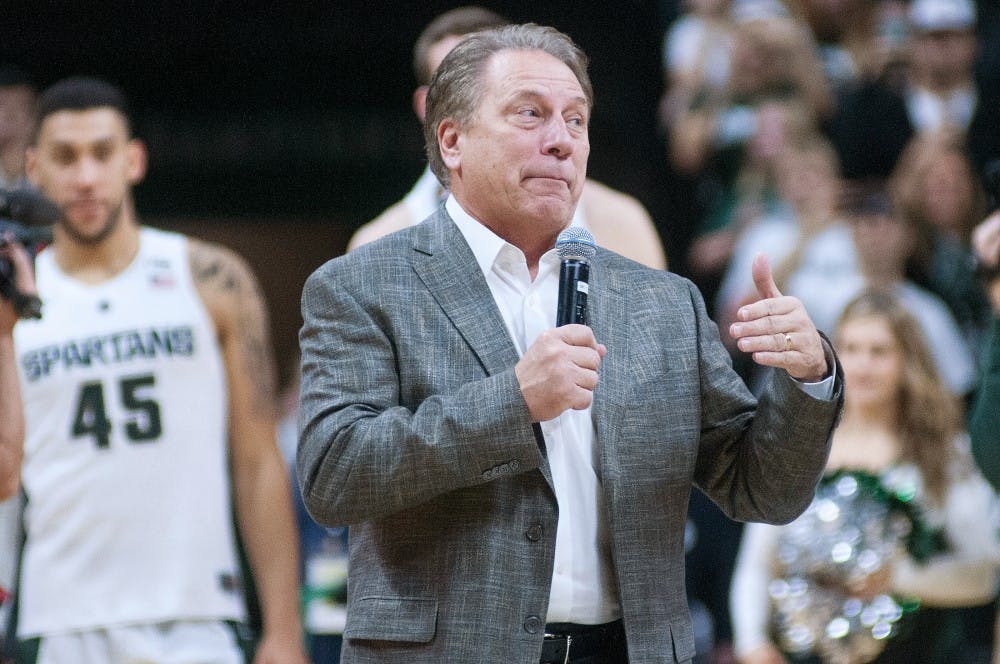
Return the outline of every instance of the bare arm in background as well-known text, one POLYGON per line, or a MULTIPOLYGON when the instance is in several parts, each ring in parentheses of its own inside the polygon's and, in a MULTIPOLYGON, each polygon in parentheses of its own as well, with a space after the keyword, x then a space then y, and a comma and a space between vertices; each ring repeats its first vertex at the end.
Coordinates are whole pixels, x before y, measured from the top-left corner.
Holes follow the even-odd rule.
POLYGON ((254 664, 303 664, 307 661, 303 650, 298 591, 298 539, 295 526, 288 475, 276 443, 277 402, 275 372, 265 303, 255 278, 245 262, 234 253, 217 246, 191 240, 191 262, 195 283, 215 323, 226 367, 229 404, 229 450, 233 492, 238 526, 247 551, 261 603, 263 631, 254 664))

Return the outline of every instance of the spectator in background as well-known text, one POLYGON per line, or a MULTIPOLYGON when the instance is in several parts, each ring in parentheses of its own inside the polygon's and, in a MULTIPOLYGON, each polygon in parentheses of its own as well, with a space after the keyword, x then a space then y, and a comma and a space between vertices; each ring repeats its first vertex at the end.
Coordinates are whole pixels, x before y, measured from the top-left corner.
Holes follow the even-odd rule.
POLYGON ((36 90, 33 82, 25 72, 13 66, 0 66, 0 189, 26 186, 25 171, 25 152, 34 128, 36 90))
MULTIPOLYGON (((34 127, 36 90, 33 82, 27 74, 16 66, 0 66, 0 190, 29 187, 25 174, 25 151, 34 127)), ((18 488, 23 429, 8 439, 0 441, 0 662, 10 644, 4 644, 3 626, 7 624, 7 617, 13 601, 3 602, 4 595, 12 591, 16 583, 17 544, 21 504, 18 488)), ((0 421, 22 421, 21 402, 15 374, 0 376, 0 421)), ((8 260, 16 257, 11 248, 2 249, 8 260)), ((6 312, 1 315, 6 319, 10 303, 1 303, 6 312)), ((13 353, 12 341, 7 351, 13 353)), ((8 358, 0 358, 0 363, 6 363, 8 358)), ((13 362, 6 368, 14 369, 13 362)), ((6 241, 0 236, 0 244, 6 241)), ((4 274, 0 279, 11 276, 4 274)), ((0 334, 5 337, 9 331, 0 334)), ((0 350, 0 357, 5 351, 0 350)))
POLYGON ((859 80, 885 76, 887 68, 898 65, 902 59, 906 33, 905 18, 905 5, 899 0, 787 0, 791 13, 805 22, 815 36, 826 75, 831 87, 838 96, 855 85, 859 80))
MULTIPOLYGON (((847 302, 863 290, 872 289, 891 294, 916 318, 926 339, 939 376, 952 394, 965 397, 973 389, 976 378, 975 362, 967 342, 950 311, 942 299, 908 277, 907 266, 912 259, 918 234, 901 213, 890 192, 880 183, 853 190, 849 203, 855 251, 859 259, 860 275, 842 281, 838 290, 830 293, 832 304, 825 310, 840 314, 847 302)), ((816 322, 820 329, 831 329, 836 319, 816 322)))
MULTIPOLYGON (((16 495, 20 485, 19 479, 23 454, 24 421, 22 401, 14 346, 13 329, 19 317, 11 298, 0 294, 0 420, 6 424, 0 431, 0 502, 16 495)), ((0 234, 0 280, 3 293, 12 293, 11 287, 20 293, 33 294, 35 290, 33 270, 27 250, 9 234, 0 234)), ((6 580, 0 576, 0 598, 6 580)))
POLYGON ((722 97, 729 84, 735 28, 731 14, 732 0, 685 0, 684 12, 671 23, 665 34, 662 49, 662 65, 665 88, 660 111, 663 124, 666 129, 678 113, 691 106, 695 96, 702 95, 712 98, 722 97))
POLYGON ((741 2, 734 21, 734 43, 727 86, 721 92, 705 86, 690 97, 686 107, 676 103, 665 119, 672 165, 680 172, 699 179, 707 213, 690 246, 687 261, 693 277, 711 299, 730 257, 733 245, 745 223, 772 210, 778 202, 774 177, 775 159, 794 137, 813 130, 831 109, 832 100, 814 44, 806 26, 786 16, 762 15, 741 2))
POLYGON ((912 279, 936 294, 946 303, 960 327, 972 352, 978 357, 991 317, 989 301, 975 272, 971 240, 972 228, 985 216, 986 198, 981 181, 966 153, 961 140, 951 133, 937 132, 915 137, 901 156, 890 183, 901 214, 916 234, 914 252, 909 264, 912 279))
POLYGON ((892 295, 868 291, 849 303, 836 328, 835 344, 842 356, 847 389, 844 418, 835 433, 826 472, 808 511, 787 526, 746 525, 733 580, 731 601, 736 655, 742 664, 775 664, 798 661, 849 664, 875 661, 887 664, 968 664, 979 661, 964 641, 960 614, 950 608, 988 603, 994 597, 1000 551, 997 539, 998 499, 973 462, 957 399, 942 387, 917 321, 892 295))
POLYGON ((882 79, 869 80, 841 99, 836 116, 831 123, 830 131, 842 160, 844 176, 852 180, 873 177, 888 177, 912 136, 944 131, 955 134, 962 140, 977 173, 982 173, 986 162, 1000 154, 1000 101, 993 90, 980 87, 974 74, 978 48, 975 4, 970 0, 913 0, 907 13, 909 29, 908 67, 902 84, 897 87, 882 79))
MULTIPOLYGON (((0 428, 0 517, 0 662, 7 664, 14 655, 14 644, 8 641, 6 632, 13 605, 13 597, 16 589, 17 547, 19 529, 20 501, 17 495, 20 485, 20 474, 23 457, 24 413, 16 362, 13 333, 19 314, 11 298, 0 296, 0 422, 5 423, 0 428)), ((0 260, 6 263, 0 271, 3 293, 35 294, 33 267, 27 250, 8 236, 0 236, 0 260)))
MULTIPOLYGON (((667 269, 667 260, 657 230, 644 207, 636 199, 588 178, 573 223, 591 230, 597 244, 654 268, 667 269)), ((418 84, 413 96, 413 109, 419 120, 424 122, 427 89, 438 66, 451 49, 472 32, 508 24, 508 20, 492 11, 475 6, 454 8, 438 16, 423 30, 414 47, 413 65, 418 84)), ((348 251, 387 234, 418 223, 432 214, 443 201, 446 192, 428 166, 406 197, 357 230, 348 243, 348 251)))

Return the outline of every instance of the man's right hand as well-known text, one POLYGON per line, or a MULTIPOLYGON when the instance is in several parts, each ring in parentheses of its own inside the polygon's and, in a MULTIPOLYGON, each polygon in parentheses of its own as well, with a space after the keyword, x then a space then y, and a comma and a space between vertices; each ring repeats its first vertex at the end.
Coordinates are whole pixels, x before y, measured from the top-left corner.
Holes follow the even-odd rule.
POLYGON ((541 334, 527 350, 515 367, 516 375, 533 423, 553 419, 568 409, 582 410, 590 406, 593 399, 593 391, 597 386, 599 365, 606 352, 606 346, 598 343, 591 329, 585 325, 571 324, 547 330, 541 334))

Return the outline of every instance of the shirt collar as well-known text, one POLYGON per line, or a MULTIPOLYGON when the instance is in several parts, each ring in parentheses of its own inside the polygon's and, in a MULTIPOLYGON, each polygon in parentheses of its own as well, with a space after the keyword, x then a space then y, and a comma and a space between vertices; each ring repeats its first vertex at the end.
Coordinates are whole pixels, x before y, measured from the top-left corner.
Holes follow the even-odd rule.
POLYGON ((482 272, 488 275, 500 253, 508 243, 466 212, 452 195, 448 195, 445 205, 446 211, 458 227, 473 253, 482 272))
MULTIPOLYGON (((515 252, 524 261, 523 251, 499 237, 486 226, 474 218, 462 208, 453 195, 449 193, 445 205, 446 211, 458 227, 473 253, 483 273, 487 275, 494 265, 501 253, 515 252)), ((558 255, 553 247, 540 258, 542 263, 558 263, 558 255)), ((570 225, 586 228, 579 204, 570 225)))

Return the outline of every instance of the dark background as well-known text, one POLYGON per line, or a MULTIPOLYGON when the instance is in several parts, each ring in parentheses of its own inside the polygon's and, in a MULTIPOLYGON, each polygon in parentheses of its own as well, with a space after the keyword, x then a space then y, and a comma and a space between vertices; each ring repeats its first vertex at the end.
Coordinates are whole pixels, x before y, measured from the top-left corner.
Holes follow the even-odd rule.
MULTIPOLYGON (((422 139, 409 103, 415 83, 411 65, 413 41, 429 19, 461 2, 425 2, 396 6, 352 0, 280 3, 196 2, 6 2, 0 20, 0 62, 20 65, 43 87, 67 75, 101 75, 122 87, 133 101, 136 133, 150 146, 150 171, 136 192, 140 215, 146 222, 225 243, 245 255, 261 278, 272 313, 275 342, 284 375, 291 369, 298 326, 298 295, 305 277, 323 261, 342 252, 350 232, 405 194, 424 166, 422 139)), ((662 88, 660 52, 663 30, 677 12, 675 1, 604 3, 559 2, 480 2, 516 21, 532 21, 555 26, 570 35, 590 56, 596 103, 591 132, 590 175, 636 197, 648 207, 665 241, 672 267, 678 269, 688 235, 687 186, 670 173, 654 113, 662 88)))

